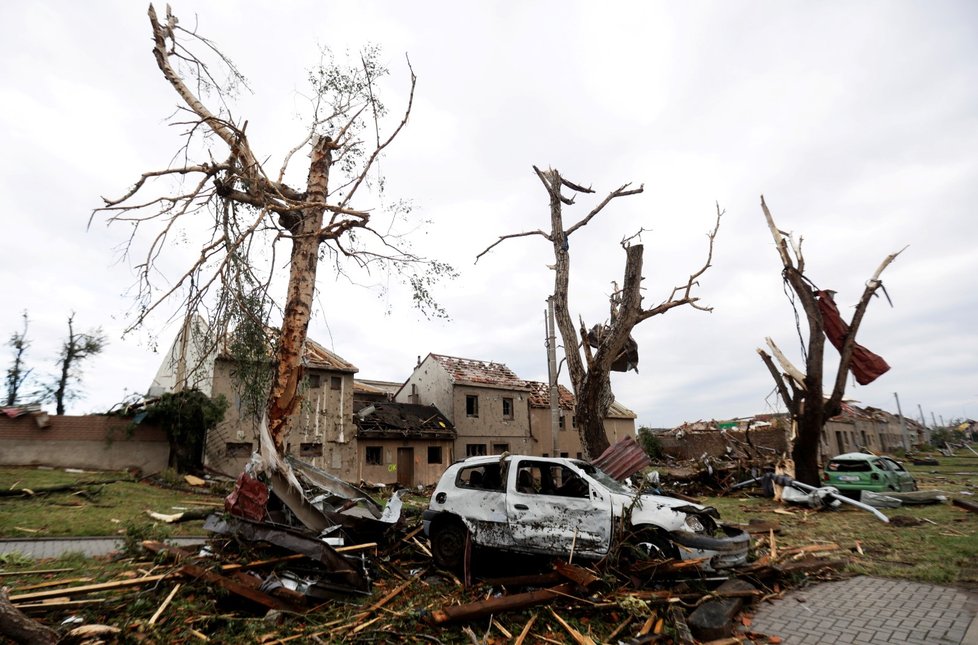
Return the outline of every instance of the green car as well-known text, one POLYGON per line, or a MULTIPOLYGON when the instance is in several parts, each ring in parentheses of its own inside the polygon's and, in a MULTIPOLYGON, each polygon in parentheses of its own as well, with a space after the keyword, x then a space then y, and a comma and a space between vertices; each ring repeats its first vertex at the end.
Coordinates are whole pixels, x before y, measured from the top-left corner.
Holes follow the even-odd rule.
POLYGON ((863 453, 847 453, 836 456, 829 461, 822 474, 823 484, 834 487, 847 496, 858 499, 862 490, 884 493, 888 491, 916 491, 917 486, 911 474, 892 458, 863 453))

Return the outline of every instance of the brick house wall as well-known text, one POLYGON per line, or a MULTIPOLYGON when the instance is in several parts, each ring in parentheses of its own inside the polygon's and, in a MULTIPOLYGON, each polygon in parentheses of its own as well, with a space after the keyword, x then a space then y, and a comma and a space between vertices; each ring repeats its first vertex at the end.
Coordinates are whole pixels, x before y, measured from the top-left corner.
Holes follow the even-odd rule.
POLYGON ((145 473, 156 473, 166 468, 169 454, 169 445, 164 432, 159 428, 142 425, 136 427, 129 437, 130 420, 105 416, 48 416, 48 427, 40 428, 32 415, 26 415, 14 419, 4 416, 0 417, 0 465, 9 466, 40 465, 64 468, 77 468, 97 470, 119 470, 136 467, 145 473))

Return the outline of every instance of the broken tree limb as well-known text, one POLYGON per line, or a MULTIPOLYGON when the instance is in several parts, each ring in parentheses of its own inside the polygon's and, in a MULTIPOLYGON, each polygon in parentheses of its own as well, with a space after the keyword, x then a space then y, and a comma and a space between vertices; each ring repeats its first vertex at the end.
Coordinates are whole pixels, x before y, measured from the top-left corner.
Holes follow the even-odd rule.
POLYGON ((27 645, 37 644, 42 645, 58 643, 58 636, 55 631, 29 618, 10 602, 6 588, 0 588, 0 636, 8 638, 15 643, 21 643, 27 645))
POLYGON ((131 481, 124 478, 115 478, 104 480, 88 480, 67 484, 55 485, 31 488, 9 489, 0 489, 0 497, 8 497, 33 496, 55 492, 76 491, 83 490, 91 486, 103 485, 123 481, 131 481))
POLYGON ((575 585, 567 583, 552 588, 498 597, 456 606, 451 606, 438 610, 433 611, 431 615, 432 621, 436 624, 471 620, 509 611, 517 610, 548 603, 564 595, 568 595, 574 590, 575 585))
POLYGON ((966 501, 958 498, 952 498, 951 503, 957 507, 973 513, 978 513, 978 504, 971 502, 966 501))
POLYGON ((804 391, 805 389, 805 374, 791 363, 770 337, 765 337, 766 342, 780 365, 785 372, 792 380, 798 389, 804 391))

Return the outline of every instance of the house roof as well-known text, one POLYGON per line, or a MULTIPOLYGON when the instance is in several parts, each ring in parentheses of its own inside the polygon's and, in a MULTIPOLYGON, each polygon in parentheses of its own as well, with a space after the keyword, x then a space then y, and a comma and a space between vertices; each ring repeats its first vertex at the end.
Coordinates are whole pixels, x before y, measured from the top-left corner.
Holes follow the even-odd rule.
POLYGON ((613 401, 606 415, 607 418, 614 418, 633 419, 637 418, 637 414, 626 407, 617 401, 613 401))
MULTIPOLYGON (((537 408, 549 408, 550 404, 550 398, 549 384, 536 381, 526 381, 533 389, 528 398, 530 407, 537 408)), ((562 385, 558 385, 558 404, 560 408, 567 410, 573 410, 575 403, 575 395, 562 385)))
POLYGON ((354 393, 377 394, 395 394, 402 387, 403 383, 386 381, 363 379, 355 379, 354 384, 354 393))
POLYGON ((531 390, 531 386, 525 381, 521 379, 509 368, 501 363, 454 357, 430 353, 430 357, 445 369, 454 383, 504 389, 527 391, 531 390))
POLYGON ((415 438, 438 439, 455 439, 457 434, 451 422, 434 405, 388 402, 378 402, 361 409, 354 417, 358 430, 358 437, 367 438, 415 438))
POLYGON ((307 337, 303 359, 306 367, 353 373, 359 371, 357 367, 343 359, 334 353, 307 337))

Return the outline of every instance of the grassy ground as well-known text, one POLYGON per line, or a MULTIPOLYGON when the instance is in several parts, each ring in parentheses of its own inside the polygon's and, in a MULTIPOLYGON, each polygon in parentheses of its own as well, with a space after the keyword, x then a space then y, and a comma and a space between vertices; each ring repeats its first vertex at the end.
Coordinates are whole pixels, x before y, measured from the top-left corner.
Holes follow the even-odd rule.
MULTIPOLYGON (((243 609, 239 600, 213 587, 184 578, 97 595, 98 603, 34 614, 45 623, 56 626, 67 615, 81 615, 86 622, 112 624, 123 628, 128 639, 149 642, 195 643, 205 634, 214 642, 273 642, 278 638, 298 638, 297 642, 355 642, 472 643, 459 626, 433 627, 426 624, 423 616, 448 604, 482 599, 495 592, 480 584, 464 590, 457 579, 432 572, 422 537, 417 545, 405 542, 396 556, 379 558, 372 563, 375 585, 371 597, 343 596, 303 615, 283 614, 275 622, 243 609), (410 585, 367 621, 356 614, 405 583, 410 585), (156 623, 150 620, 179 581, 182 587, 156 623)), ((727 521, 742 522, 758 519, 781 524, 775 539, 779 548, 817 544, 839 545, 829 558, 850 560, 849 572, 876 575, 974 588, 978 587, 978 516, 946 504, 885 510, 894 521, 885 525, 869 513, 845 507, 838 511, 815 511, 779 505, 746 492, 702 499, 716 506, 727 521)), ((79 535, 124 532, 128 523, 151 535, 154 522, 143 513, 147 508, 166 513, 201 502, 220 502, 220 495, 203 496, 132 481, 107 484, 89 498, 63 493, 41 498, 0 498, 0 534, 11 536, 79 535), (26 527, 39 533, 22 532, 26 527)), ((0 585, 10 585, 16 595, 39 583, 77 579, 79 585, 162 573, 175 567, 141 554, 110 560, 89 560, 74 555, 43 563, 0 557, 0 585), (39 569, 67 569, 53 573, 27 573, 39 569)), ((553 605, 560 618, 603 643, 630 616, 634 615, 630 633, 649 620, 650 607, 623 602, 607 589, 602 597, 553 605)), ((909 467, 923 490, 944 490, 948 496, 973 501, 978 493, 978 456, 969 454, 951 458, 936 455, 941 466, 909 467)), ((532 620, 536 620, 529 642, 569 642, 567 633, 547 607, 500 614, 491 628, 488 619, 472 624, 480 637, 488 630, 491 642, 509 642, 532 620)), ((0 488, 42 486, 95 478, 91 475, 29 469, 0 469, 0 488)), ((416 510, 427 503, 422 496, 408 495, 407 506, 416 510)), ((770 546, 759 538, 754 551, 761 556, 770 546)), ((181 532, 199 532, 199 525, 181 526, 181 532)), ((665 607, 651 607, 662 618, 665 607)))
MULTIPOLYGON (((709 499, 720 511, 725 521, 746 522, 753 518, 778 522, 782 529, 775 537, 776 543, 783 547, 832 542, 842 548, 839 553, 850 559, 849 571, 856 573, 967 587, 978 590, 978 516, 946 503, 924 506, 909 506, 882 510, 892 521, 884 524, 870 513, 848 506, 836 511, 814 511, 776 504, 771 500, 746 494, 709 499)), ((957 456, 949 458, 935 454, 940 466, 915 466, 906 461, 905 466, 912 472, 921 490, 939 490, 966 501, 978 502, 978 456, 959 450, 957 456)))
MULTIPOLYGON (((102 472, 70 473, 60 469, 16 468, 0 468, 0 489, 38 489, 42 487, 76 483, 82 481, 121 479, 112 483, 85 485, 82 490, 35 495, 31 497, 0 497, 0 537, 23 538, 123 535, 129 530, 149 530, 157 523, 146 514, 147 509, 168 515, 192 508, 221 508, 224 497, 205 488, 193 489, 185 485, 175 488, 130 480, 124 472, 102 472)), ((203 535, 201 520, 167 526, 171 535, 203 535)), ((173 484, 183 484, 178 478, 172 478, 173 484)))

